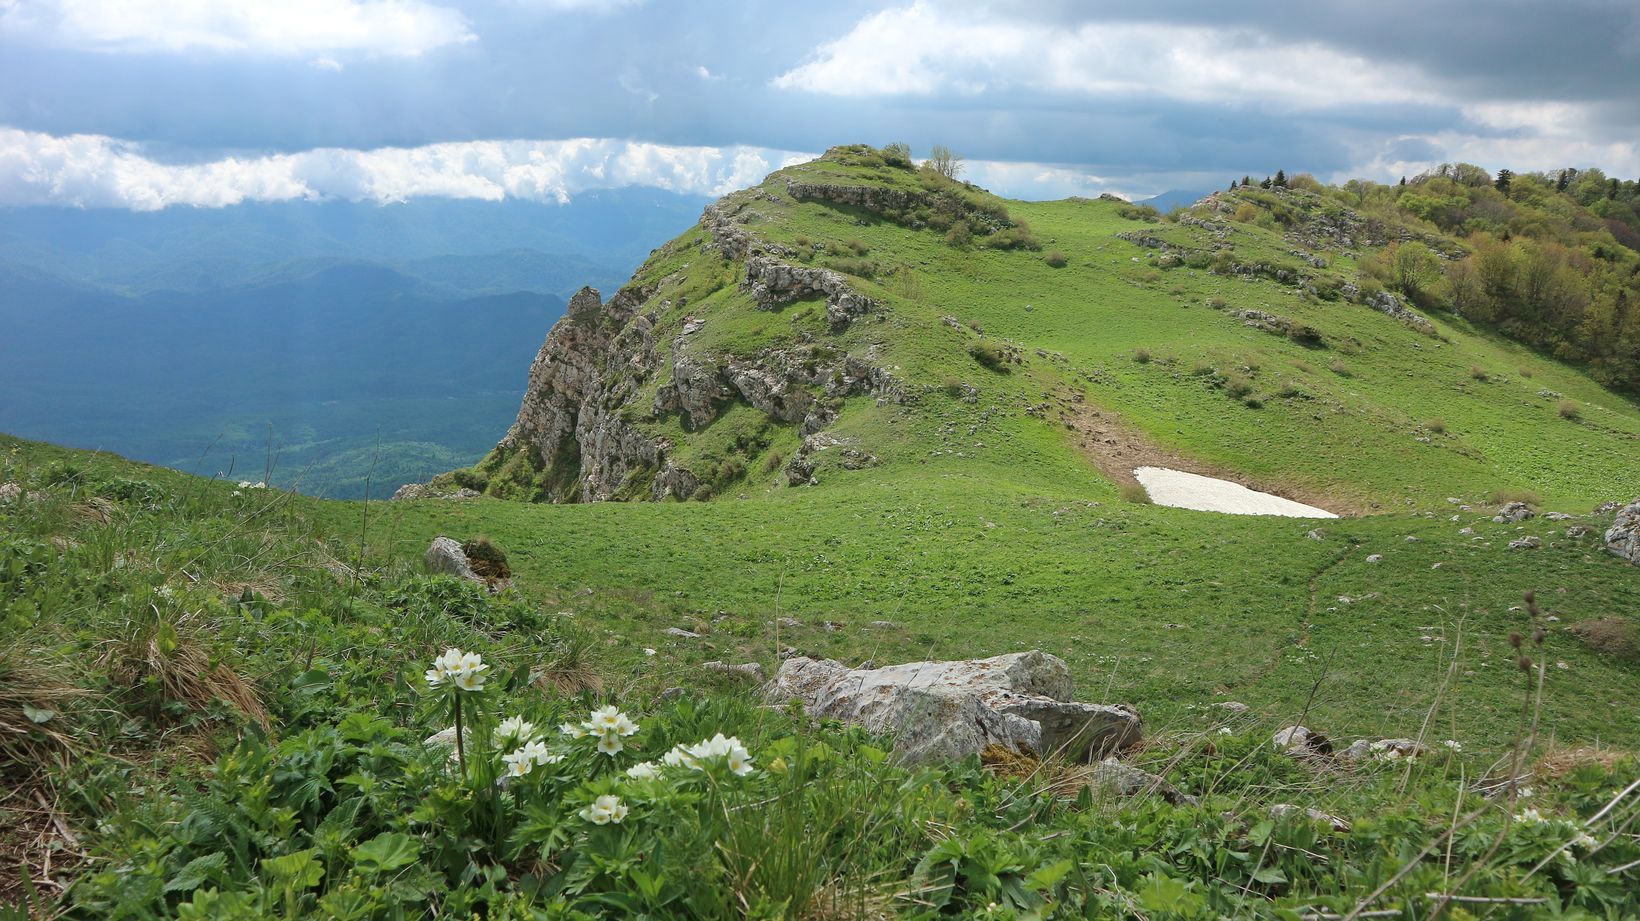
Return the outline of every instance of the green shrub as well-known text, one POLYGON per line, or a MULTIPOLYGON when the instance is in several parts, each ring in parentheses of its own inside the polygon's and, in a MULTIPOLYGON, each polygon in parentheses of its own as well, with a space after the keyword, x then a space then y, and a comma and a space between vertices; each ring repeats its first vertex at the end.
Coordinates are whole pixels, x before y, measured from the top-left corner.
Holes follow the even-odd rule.
POLYGON ((1579 405, 1576 401, 1570 400, 1561 400, 1557 407, 1557 413, 1561 418, 1572 421, 1577 421, 1581 419, 1581 410, 1579 405))
POLYGON ((971 343, 968 347, 969 354, 983 366, 993 371, 1004 372, 1009 372, 1009 357, 1006 350, 992 342, 983 340, 971 343))
POLYGON ((1134 349, 1133 356, 1134 361, 1140 364, 1148 364, 1152 361, 1154 356, 1148 349, 1142 348, 1134 349))
POLYGON ((1065 267, 1068 263, 1068 258, 1062 251, 1054 250, 1047 253, 1044 257, 1046 264, 1056 269, 1065 267))

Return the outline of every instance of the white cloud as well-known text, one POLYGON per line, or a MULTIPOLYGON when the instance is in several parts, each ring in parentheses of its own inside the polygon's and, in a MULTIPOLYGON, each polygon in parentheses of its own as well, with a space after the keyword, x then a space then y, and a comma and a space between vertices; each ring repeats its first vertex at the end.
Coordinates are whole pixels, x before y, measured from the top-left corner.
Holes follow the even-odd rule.
POLYGON ((290 55, 348 52, 412 57, 443 46, 475 41, 467 20, 458 10, 419 0, 16 0, 0 8, 0 34, 64 47, 103 52, 169 52, 196 51, 290 55))
POLYGON ((1415 70, 1376 62, 1315 43, 1279 43, 1251 32, 1149 23, 1088 23, 1073 28, 988 15, 972 8, 956 15, 927 0, 875 13, 859 21, 847 35, 819 47, 811 59, 772 80, 776 88, 839 96, 973 94, 1007 89, 1133 99, 1159 97, 1196 102, 1259 102, 1294 109, 1370 103, 1419 103, 1439 100, 1434 84, 1415 70))
POLYGON ((174 206, 219 207, 247 201, 320 200, 330 198, 387 203, 419 197, 448 197, 498 201, 508 198, 562 202, 588 189, 643 185, 684 193, 717 195, 757 183, 769 172, 812 155, 748 147, 682 147, 607 139, 543 141, 478 141, 368 150, 324 148, 289 154, 227 158, 196 164, 167 164, 147 157, 139 145, 99 135, 58 136, 0 127, 0 206, 57 205, 87 208, 108 207, 148 211, 174 206))

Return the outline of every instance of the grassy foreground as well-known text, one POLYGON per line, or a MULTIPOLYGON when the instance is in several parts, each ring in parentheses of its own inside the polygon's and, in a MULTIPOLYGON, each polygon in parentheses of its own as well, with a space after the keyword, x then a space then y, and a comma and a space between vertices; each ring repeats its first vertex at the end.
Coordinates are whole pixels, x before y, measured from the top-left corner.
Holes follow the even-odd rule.
POLYGON ((711 504, 559 507, 495 503, 331 504, 8 439, 0 443, 0 478, 27 491, 0 509, 0 862, 0 905, 14 918, 419 918, 1268 917, 1620 918, 1640 911, 1636 728, 1622 717, 1635 686, 1634 666, 1574 638, 1566 627, 1635 609, 1634 574, 1558 523, 1527 523, 1544 548, 1505 550, 1516 531, 1472 511, 1327 522, 1313 541, 1309 523, 1239 519, 1072 498, 1024 478, 980 490, 959 478, 884 478, 874 485, 711 504), (777 643, 857 661, 1045 649, 1071 661, 1084 699, 1134 701, 1146 713, 1148 743, 1129 760, 1200 800, 1196 805, 1096 789, 1077 766, 1001 757, 918 770, 896 765, 884 740, 760 707, 755 691, 698 666, 706 658, 775 660, 777 643), (509 552, 519 586, 501 595, 423 572, 416 559, 433 533, 485 534, 509 552), (1339 738, 1423 735, 1429 755, 1348 765, 1278 752, 1269 735, 1305 710, 1304 721, 1339 738), (486 665, 482 690, 430 687, 425 673, 450 646, 476 653, 486 665), (507 761, 502 716, 533 722, 537 756, 507 761), (458 704, 468 733, 459 756, 421 740, 451 725, 458 704), (632 724, 600 753, 595 709, 607 704, 632 724), (1530 587, 1542 601, 1542 646, 1518 598, 1530 587), (697 626, 704 639, 662 643, 666 626, 697 626), (1531 672, 1516 668, 1509 632, 1522 631, 1531 672), (1252 706, 1243 716, 1209 705, 1233 698, 1252 706), (587 720, 592 736, 561 734, 587 720))

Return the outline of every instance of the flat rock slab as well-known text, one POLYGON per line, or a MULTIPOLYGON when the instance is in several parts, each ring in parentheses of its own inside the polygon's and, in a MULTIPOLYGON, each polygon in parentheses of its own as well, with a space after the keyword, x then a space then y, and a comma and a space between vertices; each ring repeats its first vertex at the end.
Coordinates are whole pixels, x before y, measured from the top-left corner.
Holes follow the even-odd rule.
POLYGON ((1038 650, 975 660, 909 663, 881 668, 850 668, 839 662, 798 656, 784 661, 768 693, 775 702, 798 700, 812 717, 837 719, 895 737, 896 756, 910 763, 963 759, 993 744, 1035 755, 1060 754, 1083 763, 1136 744, 1141 734, 1139 715, 1131 708, 1071 702, 1072 682, 1065 662, 1038 650))
POLYGON ((1251 489, 1229 481, 1165 468, 1147 466, 1135 468, 1134 475, 1154 504, 1171 507, 1243 515, 1264 515, 1303 518, 1335 518, 1340 517, 1329 511, 1251 489))

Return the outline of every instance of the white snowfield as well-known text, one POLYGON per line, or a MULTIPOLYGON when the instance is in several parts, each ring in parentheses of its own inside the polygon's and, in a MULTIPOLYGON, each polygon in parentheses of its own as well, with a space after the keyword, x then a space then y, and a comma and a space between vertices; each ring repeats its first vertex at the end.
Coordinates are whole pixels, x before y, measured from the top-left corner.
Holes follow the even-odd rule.
POLYGON ((1249 489, 1236 483, 1205 476, 1163 468, 1146 466, 1134 469, 1134 475, 1155 504, 1177 508, 1245 515, 1266 515, 1305 518, 1338 518, 1334 513, 1273 495, 1249 489))

